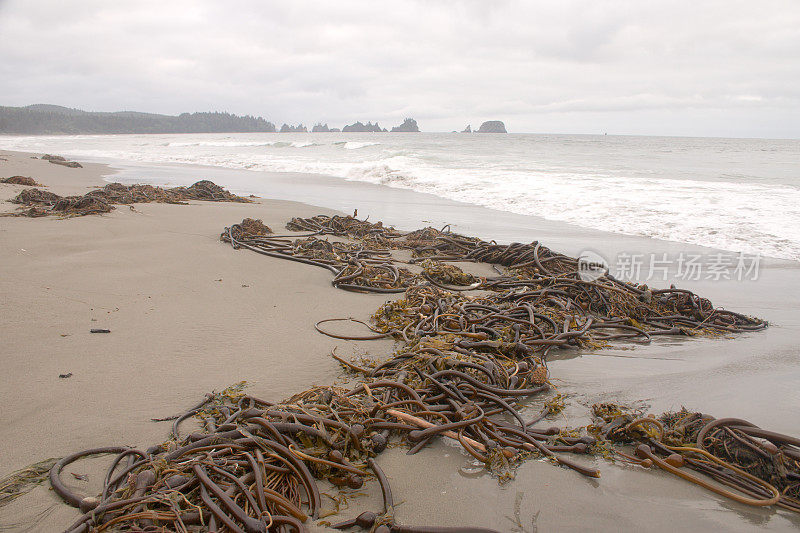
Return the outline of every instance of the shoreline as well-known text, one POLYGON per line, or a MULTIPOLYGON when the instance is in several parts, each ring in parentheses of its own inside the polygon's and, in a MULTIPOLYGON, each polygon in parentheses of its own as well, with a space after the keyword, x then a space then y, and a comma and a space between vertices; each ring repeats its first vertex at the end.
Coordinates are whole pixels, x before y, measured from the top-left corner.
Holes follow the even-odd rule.
MULTIPOLYGON (((333 212, 303 203, 261 199, 255 205, 194 202, 187 206, 136 203, 135 212, 119 205, 111 214, 66 220, 0 218, 0 245, 4 252, 2 361, 13 383, 2 391, 4 433, 0 445, 7 452, 0 476, 38 460, 102 444, 147 444, 165 438, 169 426, 149 419, 173 414, 196 402, 205 393, 250 377, 252 394, 277 401, 311 385, 330 383, 341 377, 338 364, 326 355, 334 347, 388 354, 390 342, 355 345, 323 337, 312 330, 315 320, 348 314, 365 319, 386 297, 332 290, 328 274, 317 269, 218 248, 221 228, 248 216, 261 219, 278 232, 290 217, 333 212), (106 336, 89 335, 89 327, 107 327, 113 332, 106 336), (69 380, 56 377, 61 371, 75 372, 69 380)), ((765 278, 748 285, 701 283, 690 288, 728 307, 778 322, 766 332, 714 340, 696 339, 572 356, 552 362, 551 371, 575 397, 566 413, 572 424, 595 398, 647 400, 657 412, 671 397, 718 416, 740 416, 771 429, 797 434, 797 351, 794 345, 800 321, 791 304, 797 294, 798 267, 771 263, 765 278), (757 398, 724 396, 726 390, 764 390, 757 398), (781 376, 793 365, 795 373, 781 376)), ((659 523, 696 528, 718 526, 745 531, 765 526, 786 530, 797 525, 785 513, 741 508, 668 476, 597 462, 605 475, 597 484, 548 464, 530 460, 519 469, 517 480, 504 488, 488 476, 468 480, 457 475, 467 461, 449 445, 437 442, 412 459, 395 449, 380 457, 403 503, 397 516, 420 517, 416 522, 505 527, 504 516, 513 516, 514 491, 528 494, 523 504, 542 511, 536 525, 567 530, 591 523, 601 528, 633 529, 659 523), (470 504, 477 497, 498 507, 484 513, 470 504), (579 507, 573 516, 562 516, 567 505, 579 507), (430 481, 422 487, 414 481, 419 475, 430 481), (623 498, 638 502, 635 510, 623 498)), ((112 169, 89 163, 82 169, 69 169, 17 154, 0 164, 1 175, 29 174, 58 194, 82 194, 90 185, 103 185, 102 174, 112 169)), ((21 502, 41 511, 57 498, 41 486, 0 511, 2 526, 15 514, 32 516, 21 502)), ((485 221, 483 208, 452 206, 466 221, 455 231, 474 234, 465 227, 509 224, 504 220, 485 221)), ((53 528, 70 521, 76 511, 60 504, 46 518, 53 528)), ((558 223, 548 230, 565 245, 585 237, 558 223)), ((599 248, 628 247, 627 239, 593 232, 599 248)), ((535 219, 513 229, 538 236, 535 219)), ((23 187, 0 185, 3 200, 23 187)), ((369 496, 352 507, 370 506, 375 487, 369 487, 369 496)), ((207 171, 201 176, 226 186, 207 171)), ((563 249, 544 235, 543 244, 563 249)))
MULTIPOLYGON (((586 243, 598 239, 611 245, 613 253, 620 251, 697 252, 707 255, 716 253, 735 254, 737 252, 711 246, 625 233, 618 233, 581 226, 570 222, 517 213, 446 198, 429 193, 329 175, 300 172, 282 172, 242 169, 186 163, 152 163, 115 160, 102 163, 114 170, 113 176, 103 177, 106 183, 117 180, 130 184, 143 182, 164 186, 190 185, 201 175, 214 176, 233 192, 245 196, 252 194, 263 197, 262 191, 236 185, 255 174, 275 188, 273 197, 313 205, 346 213, 357 207, 361 217, 372 216, 404 231, 412 231, 427 223, 435 227, 450 225, 457 231, 506 244, 515 241, 526 242, 533 238, 573 256, 587 249, 586 243), (422 211, 434 208, 439 211, 434 213, 422 211)), ((800 269, 800 261, 760 255, 761 262, 766 265, 800 269)))
MULTIPOLYGON (((585 146, 577 138, 556 143, 556 137, 544 135, 541 141, 499 146, 487 160, 485 143, 455 143, 433 133, 409 144, 402 135, 391 141, 369 142, 369 134, 345 134, 341 142, 333 142, 324 134, 287 134, 239 134, 157 135, 127 135, 115 140, 108 136, 73 136, 63 139, 4 138, 0 145, 21 150, 52 150, 79 158, 130 168, 140 167, 145 175, 166 167, 177 177, 192 168, 226 173, 232 180, 244 173, 241 190, 261 196, 274 196, 271 190, 259 185, 260 176, 282 176, 294 186, 301 180, 317 180, 305 192, 316 190, 325 174, 336 176, 336 181, 360 181, 350 190, 361 191, 372 186, 434 193, 441 204, 461 204, 441 199, 456 198, 476 206, 491 206, 486 212, 498 217, 522 212, 515 220, 536 220, 535 229, 568 227, 593 233, 595 229, 646 240, 650 237, 676 243, 689 242, 704 249, 725 249, 800 262, 791 243, 798 242, 791 191, 793 186, 781 164, 792 164, 795 145, 782 146, 773 157, 772 146, 683 144, 654 147, 644 141, 608 144, 606 135, 585 146), (516 167, 526 160, 525 156, 504 157, 505 148, 515 154, 523 148, 531 151, 529 165, 516 167), (464 164, 442 163, 436 155, 438 149, 461 161, 463 148, 464 164), (730 148, 752 163, 743 168, 735 158, 719 156, 730 148), (772 231, 761 222, 773 218, 776 208, 782 216, 772 231), (589 157, 592 162, 586 169, 582 157, 589 157), (710 195, 706 202, 699 191, 710 195), (464 186, 456 186, 460 175, 464 186), (513 173, 519 170, 525 179, 513 173)), ((295 199, 352 213, 352 204, 334 206, 326 196, 310 202, 305 194, 295 199)), ((406 214, 400 210, 376 215, 383 220, 400 221, 406 214)), ((409 218, 409 227, 416 227, 426 214, 409 218)), ((497 232, 486 237, 498 238, 497 232)))

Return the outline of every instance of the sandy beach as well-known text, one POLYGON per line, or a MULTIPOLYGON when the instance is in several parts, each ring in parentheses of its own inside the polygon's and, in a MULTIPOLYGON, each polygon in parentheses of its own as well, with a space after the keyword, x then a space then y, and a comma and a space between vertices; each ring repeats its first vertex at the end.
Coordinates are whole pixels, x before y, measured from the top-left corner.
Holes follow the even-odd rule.
MULTIPOLYGON (((639 237, 627 237, 436 199, 435 220, 430 221, 430 195, 311 176, 302 182, 275 174, 276 199, 259 199, 253 204, 193 202, 189 205, 141 204, 117 207, 111 214, 68 219, 0 217, 0 359, 4 374, 0 391, 0 477, 40 460, 102 445, 148 446, 167 439, 170 423, 150 421, 182 412, 208 393, 246 379, 251 394, 276 402, 311 386, 343 381, 342 370, 328 353, 389 355, 391 341, 357 343, 332 339, 314 332, 314 323, 325 318, 349 316, 366 320, 388 297, 335 290, 325 270, 231 249, 218 238, 223 228, 251 216, 280 232, 288 219, 353 208, 406 230, 450 220, 456 231, 504 241, 540 239, 550 247, 573 254, 583 249, 669 251, 700 248, 639 237), (91 328, 108 328, 110 334, 89 334, 91 328)), ((767 331, 715 339, 660 340, 649 346, 624 346, 591 353, 566 353, 550 365, 555 384, 571 398, 557 425, 588 424, 588 407, 597 401, 646 402, 654 413, 685 406, 718 416, 740 417, 779 432, 800 435, 800 351, 795 344, 800 335, 800 266, 797 262, 764 260, 758 282, 691 282, 683 284, 722 307, 765 318, 773 324, 767 331)), ((526 531, 625 530, 673 530, 788 531, 800 527, 797 514, 736 504, 661 472, 616 465, 601 459, 580 458, 602 469, 600 480, 590 480, 546 462, 530 460, 518 469, 516 480, 502 486, 487 474, 476 473, 468 456, 448 442, 435 442, 411 458, 400 448, 390 449, 378 459, 392 482, 400 522, 445 525, 470 525, 513 531, 515 508, 526 531)), ((57 194, 81 194, 117 175, 129 180, 142 166, 119 170, 91 162, 78 169, 54 165, 21 152, 0 151, 0 178, 16 175, 31 176, 57 194)), ((59 531, 79 515, 44 485, 0 510, 0 531, 59 531)), ((183 180, 209 179, 229 188, 233 171, 187 166, 179 168, 183 180)), ((70 471, 89 475, 89 482, 71 479, 70 485, 91 494, 101 485, 101 461, 76 465, 70 471)), ((380 496, 375 483, 369 483, 341 516, 345 518, 378 503, 380 496)), ((9 200, 25 187, 0 184, 0 200, 9 200)), ((12 211, 15 205, 2 201, 0 211, 12 211)))

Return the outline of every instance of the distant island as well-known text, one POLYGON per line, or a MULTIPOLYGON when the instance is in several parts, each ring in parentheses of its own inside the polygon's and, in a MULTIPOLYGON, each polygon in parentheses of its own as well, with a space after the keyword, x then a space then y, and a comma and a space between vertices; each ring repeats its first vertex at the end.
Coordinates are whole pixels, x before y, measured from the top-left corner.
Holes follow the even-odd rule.
MULTIPOLYGON (((341 132, 370 132, 383 133, 388 131, 384 128, 381 128, 378 123, 367 122, 366 124, 359 121, 353 124, 347 125, 342 128, 341 132)), ((416 121, 412 118, 406 118, 402 124, 391 128, 391 132, 420 132, 416 121)), ((327 124, 317 129, 316 128, 312 131, 335 131, 333 130, 326 130, 327 124)))
POLYGON ((418 127, 417 122, 412 118, 406 118, 402 124, 396 127, 392 127, 391 132, 418 132, 420 131, 418 127))
POLYGON ((318 123, 312 128, 312 132, 340 132, 342 131, 338 128, 329 128, 327 123, 324 124, 318 123))
MULTIPOLYGON (((471 125, 467 125, 460 133, 507 133, 504 123, 501 121, 487 121, 482 123, 478 130, 471 130, 471 125)), ((455 131, 452 133, 456 133, 455 131)))
POLYGON ((501 121, 487 121, 482 123, 480 127, 476 132, 479 133, 507 133, 504 123, 501 121))
POLYGON ((342 132, 386 132, 387 130, 380 127, 377 122, 373 124, 369 121, 366 125, 359 121, 351 125, 347 125, 342 128, 342 132))
POLYGON ((305 133, 309 130, 302 124, 295 126, 288 125, 284 123, 279 131, 282 133, 289 133, 300 132, 305 133))
POLYGON ((134 112, 90 112, 53 105, 38 104, 24 107, 0 107, 0 134, 137 134, 160 133, 212 133, 235 132, 275 132, 276 128, 274 124, 260 117, 242 116, 219 112, 184 113, 176 116, 134 112))
MULTIPOLYGON (((278 129, 275 124, 263 118, 247 115, 241 116, 224 112, 205 112, 183 113, 178 116, 126 111, 116 112, 92 112, 50 104, 36 104, 23 107, 0 106, 0 134, 18 135, 125 134, 213 133, 246 133, 253 132, 276 133, 305 133, 309 131, 302 123, 295 125, 285 123, 278 129)), ((314 133, 353 132, 384 133, 388 131, 377 123, 357 121, 340 129, 318 122, 310 130, 314 133)), ((504 122, 494 120, 481 123, 480 128, 473 130, 468 124, 462 133, 507 133, 504 122)), ((391 132, 421 132, 414 118, 405 118, 401 124, 391 128, 391 132)))

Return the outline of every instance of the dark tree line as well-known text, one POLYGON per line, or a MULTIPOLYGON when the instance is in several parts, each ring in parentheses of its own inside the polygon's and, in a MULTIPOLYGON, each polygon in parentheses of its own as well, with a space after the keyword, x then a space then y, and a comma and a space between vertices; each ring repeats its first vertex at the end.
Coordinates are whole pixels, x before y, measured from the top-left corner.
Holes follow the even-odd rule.
POLYGON ((222 112, 207 112, 185 113, 175 116, 133 112, 88 112, 56 106, 38 105, 25 107, 0 107, 0 134, 126 134, 167 133, 211 133, 234 132, 276 132, 274 124, 260 117, 240 116, 222 112))

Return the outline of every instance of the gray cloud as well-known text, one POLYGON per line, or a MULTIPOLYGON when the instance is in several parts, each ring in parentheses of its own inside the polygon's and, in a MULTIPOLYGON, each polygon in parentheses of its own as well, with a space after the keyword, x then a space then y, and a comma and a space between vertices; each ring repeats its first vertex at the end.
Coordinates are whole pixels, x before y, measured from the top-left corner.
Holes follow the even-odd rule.
POLYGON ((359 119, 391 125, 412 114, 425 130, 447 131, 494 118, 505 120, 512 131, 800 137, 800 5, 793 1, 636 2, 632 1, 497 2, 469 1, 335 2, 243 0, 224 2, 194 0, 110 2, 104 1, 0 0, 0 75, 4 81, 0 104, 54 103, 93 110, 137 110, 168 113, 199 110, 219 110, 262 115, 278 123, 325 121, 337 125, 359 119))

